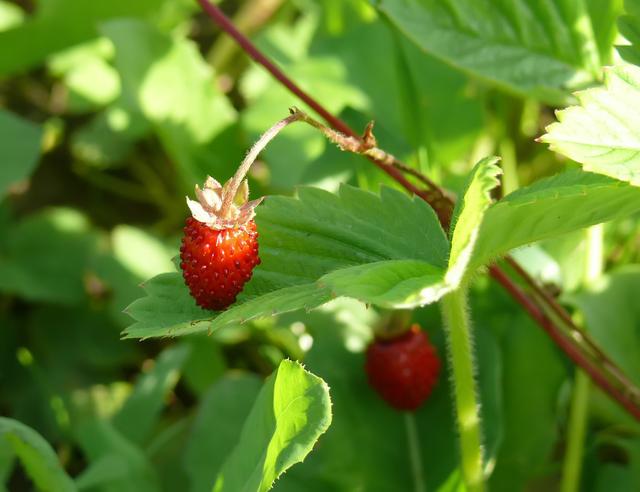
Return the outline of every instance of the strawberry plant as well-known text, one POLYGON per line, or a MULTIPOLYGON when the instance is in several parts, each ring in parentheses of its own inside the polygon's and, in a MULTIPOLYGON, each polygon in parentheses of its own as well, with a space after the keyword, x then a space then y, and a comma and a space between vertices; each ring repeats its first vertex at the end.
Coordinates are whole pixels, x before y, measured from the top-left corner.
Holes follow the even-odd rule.
POLYGON ((520 2, 445 0, 300 0, 83 2, 74 0, 0 1, 0 378, 0 490, 95 491, 393 491, 636 490, 640 481, 640 312, 633 298, 640 283, 640 138, 636 125, 640 101, 640 4, 637 0, 520 2))

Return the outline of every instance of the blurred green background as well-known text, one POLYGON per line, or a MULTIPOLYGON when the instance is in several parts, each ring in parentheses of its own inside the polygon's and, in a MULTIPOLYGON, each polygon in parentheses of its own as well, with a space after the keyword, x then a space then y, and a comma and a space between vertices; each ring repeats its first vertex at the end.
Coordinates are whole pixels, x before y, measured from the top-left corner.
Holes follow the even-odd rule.
MULTIPOLYGON (((183 198, 208 175, 227 180, 257 136, 300 102, 249 59, 189 0, 0 0, 0 414, 28 425, 47 441, 80 491, 208 491, 235 442, 263 380, 286 357, 303 360, 307 368, 329 382, 335 422, 304 463, 293 468, 274 485, 278 491, 413 491, 403 417, 385 406, 367 386, 362 354, 380 314, 354 301, 341 299, 310 313, 295 313, 228 328, 210 335, 140 341, 119 339, 121 331, 132 322, 122 310, 141 295, 140 284, 154 275, 172 270, 187 209, 183 198)), ((553 119, 553 106, 572 101, 568 91, 515 90, 490 84, 424 52, 389 9, 381 13, 363 0, 250 0, 221 2, 221 7, 281 68, 328 109, 359 130, 373 118, 380 146, 454 191, 461 189, 465 174, 481 156, 501 154, 505 173, 502 194, 572 165, 533 141, 553 119)), ((497 286, 480 277, 472 292, 491 490, 556 490, 562 464, 573 367, 555 346, 497 286)), ((568 293, 597 339, 636 382, 640 381, 639 313, 632 294, 640 285, 637 217, 609 224, 605 230, 606 286, 594 292, 582 289, 583 232, 519 251, 516 256, 541 280, 568 293)), ((335 191, 341 182, 378 192, 381 183, 395 185, 366 160, 341 152, 308 126, 288 127, 263 154, 250 173, 252 195, 291 194, 299 184, 335 191)), ((591 394, 591 425, 585 447, 585 491, 627 491, 640 489, 640 426, 595 389, 591 394)), ((446 366, 435 393, 417 415, 427 490, 462 491, 446 366)), ((586 2, 595 13, 601 64, 611 62, 621 1, 586 2)), ((0 490, 35 490, 11 449, 0 441, 0 490)), ((440 316, 435 306, 413 313, 444 355, 440 316)), ((65 490, 51 481, 45 490, 65 490)))

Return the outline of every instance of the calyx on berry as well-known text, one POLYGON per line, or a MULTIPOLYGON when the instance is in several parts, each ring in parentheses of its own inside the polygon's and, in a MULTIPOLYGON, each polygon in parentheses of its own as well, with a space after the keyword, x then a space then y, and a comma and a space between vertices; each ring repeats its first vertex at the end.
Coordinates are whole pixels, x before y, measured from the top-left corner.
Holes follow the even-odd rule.
POLYGON ((249 192, 249 187, 246 179, 242 180, 236 188, 233 177, 223 185, 209 175, 201 189, 197 184, 195 188, 196 201, 186 197, 187 204, 192 214, 193 218, 215 230, 221 230, 244 226, 255 217, 255 208, 262 202, 263 197, 248 202, 249 192))

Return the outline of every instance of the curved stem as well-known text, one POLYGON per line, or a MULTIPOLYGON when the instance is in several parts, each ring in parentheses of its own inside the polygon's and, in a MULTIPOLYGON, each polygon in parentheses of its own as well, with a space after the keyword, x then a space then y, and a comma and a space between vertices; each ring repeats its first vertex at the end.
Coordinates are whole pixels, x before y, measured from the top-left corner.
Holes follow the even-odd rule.
POLYGON ((467 297, 466 287, 462 286, 457 290, 445 296, 442 300, 442 309, 447 328, 449 357, 452 370, 452 377, 455 395, 457 424, 459 432, 462 474, 468 492, 479 492, 484 490, 483 463, 483 451, 481 441, 481 422, 476 392, 472 338, 468 316, 467 297))
POLYGON ((268 144, 280 131, 293 122, 298 121, 302 118, 301 113, 292 110, 291 114, 287 117, 279 121, 266 131, 250 149, 241 163, 233 177, 228 184, 229 187, 226 194, 220 210, 221 215, 225 217, 231 206, 239 188, 245 176, 253 163, 261 152, 268 144))
POLYGON ((426 488, 424 480, 422 461, 419 438, 414 413, 405 412, 404 415, 405 424, 408 442, 408 447, 415 492, 426 492, 426 488))
MULTIPOLYGON (((256 47, 248 38, 238 31, 233 24, 218 7, 207 0, 197 0, 205 13, 236 41, 248 55, 268 71, 284 86, 310 107, 334 128, 347 135, 357 138, 357 134, 344 122, 330 113, 318 102, 294 83, 290 78, 263 54, 256 47)), ((404 177, 398 169, 377 161, 371 157, 367 157, 370 161, 410 192, 426 199, 425 194, 404 177)))

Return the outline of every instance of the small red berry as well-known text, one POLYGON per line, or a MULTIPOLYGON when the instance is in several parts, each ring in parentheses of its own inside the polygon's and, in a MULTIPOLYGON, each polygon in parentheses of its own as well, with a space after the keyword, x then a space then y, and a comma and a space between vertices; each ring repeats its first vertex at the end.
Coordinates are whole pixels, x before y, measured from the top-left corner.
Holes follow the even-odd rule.
POLYGON ((366 359, 365 368, 370 384, 382 398, 391 406, 399 410, 414 411, 429 397, 438 377, 440 366, 440 362, 435 349, 418 325, 414 323, 409 330, 389 339, 377 338, 370 344, 366 352, 366 359))
POLYGON ((260 262, 258 247, 256 226, 253 218, 255 214, 254 210, 261 200, 247 202, 248 188, 245 180, 236 191, 228 184, 223 187, 215 180, 209 176, 202 190, 196 185, 196 194, 198 202, 187 199, 187 203, 193 215, 186 220, 180 253, 181 261, 180 265, 184 280, 197 304, 205 309, 222 310, 233 304, 247 281, 251 278, 253 270, 260 262))

